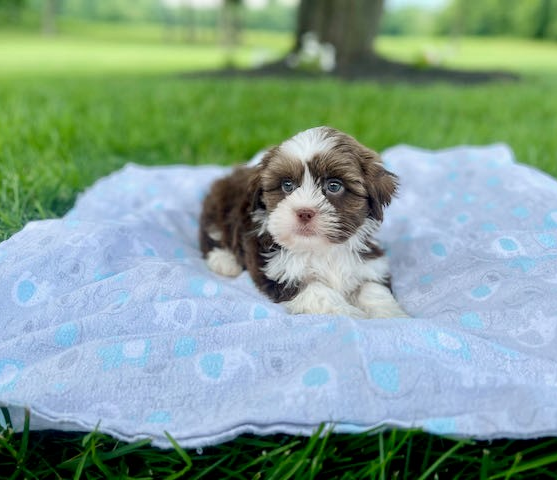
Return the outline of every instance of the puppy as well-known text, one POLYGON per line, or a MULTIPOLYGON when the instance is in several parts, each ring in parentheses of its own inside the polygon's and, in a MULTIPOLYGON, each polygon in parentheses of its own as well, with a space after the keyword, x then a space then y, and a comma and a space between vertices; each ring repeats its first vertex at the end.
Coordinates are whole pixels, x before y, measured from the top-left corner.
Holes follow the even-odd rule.
POLYGON ((317 127, 302 132, 268 151, 255 167, 242 166, 228 176, 215 182, 204 202, 200 223, 200 246, 209 268, 216 273, 227 276, 237 276, 245 269, 249 272, 256 286, 272 300, 283 303, 289 313, 334 314, 359 318, 402 317, 407 316, 393 297, 390 287, 390 276, 387 259, 374 237, 383 219, 383 210, 390 202, 397 188, 397 177, 385 169, 378 154, 362 145, 349 135, 328 127, 317 127))

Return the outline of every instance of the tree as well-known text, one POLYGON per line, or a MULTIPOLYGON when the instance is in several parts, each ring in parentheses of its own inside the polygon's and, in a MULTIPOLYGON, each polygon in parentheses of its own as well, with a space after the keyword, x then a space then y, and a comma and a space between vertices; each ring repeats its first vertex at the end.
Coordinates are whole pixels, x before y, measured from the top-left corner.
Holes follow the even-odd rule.
POLYGON ((16 24, 20 23, 21 19, 22 12, 25 7, 25 0, 0 0, 0 24, 5 23, 12 24, 16 24))
POLYGON ((336 63, 338 70, 345 71, 352 65, 368 61, 372 55, 372 42, 378 32, 380 20, 383 10, 384 0, 301 0, 298 13, 294 51, 295 54, 302 49, 304 36, 308 33, 312 33, 316 35, 319 42, 331 44, 335 48, 336 63))
POLYGON ((516 79, 515 75, 503 72, 461 71, 446 69, 431 63, 416 65, 406 64, 383 58, 374 51, 373 42, 378 33, 385 0, 300 0, 294 37, 294 45, 292 51, 284 58, 249 71, 240 71, 228 70, 226 74, 241 74, 253 76, 282 76, 311 75, 321 72, 345 78, 371 79, 389 81, 401 79, 412 82, 421 82, 445 80, 452 82, 468 83, 499 79, 516 79))
POLYGON ((552 0, 542 0, 539 9, 539 13, 534 32, 534 38, 543 39, 548 37, 548 31, 551 24, 551 20, 552 8, 554 6, 552 0))
POLYGON ((58 13, 59 7, 59 0, 45 0, 43 5, 42 20, 42 28, 44 34, 50 36, 55 34, 57 30, 56 18, 58 13))

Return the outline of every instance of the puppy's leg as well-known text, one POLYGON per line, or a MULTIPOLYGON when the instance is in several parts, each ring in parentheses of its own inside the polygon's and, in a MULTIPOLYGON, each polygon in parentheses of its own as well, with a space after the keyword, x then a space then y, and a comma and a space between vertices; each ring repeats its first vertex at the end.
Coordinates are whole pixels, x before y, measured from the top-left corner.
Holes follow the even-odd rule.
POLYGON ((366 314, 354 306, 349 304, 341 294, 320 282, 312 282, 297 294, 293 299, 283 303, 289 313, 296 314, 332 314, 357 318, 365 318, 366 314))
POLYGON ((408 317, 408 314, 402 309, 393 296, 389 288, 381 284, 373 282, 367 282, 362 285, 356 296, 355 303, 360 308, 371 318, 399 318, 408 317))
POLYGON ((220 229, 203 218, 202 225, 200 231, 200 246, 209 269, 218 274, 231 277, 236 277, 242 272, 243 268, 238 262, 233 252, 227 248, 223 241, 224 234, 220 229))
POLYGON ((215 248, 207 253, 206 260, 207 266, 214 272, 225 276, 234 277, 239 276, 243 269, 238 262, 234 254, 229 250, 225 248, 215 248))

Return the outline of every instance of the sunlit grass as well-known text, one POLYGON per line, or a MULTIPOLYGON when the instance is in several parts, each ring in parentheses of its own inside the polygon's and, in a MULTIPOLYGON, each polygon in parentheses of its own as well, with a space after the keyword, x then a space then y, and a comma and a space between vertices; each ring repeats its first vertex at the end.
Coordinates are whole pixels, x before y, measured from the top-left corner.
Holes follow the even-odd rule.
POLYGON ((525 74, 548 74, 557 75, 557 42, 510 38, 499 38, 459 37, 453 38, 431 37, 380 37, 376 43, 377 50, 382 54, 388 57, 413 64, 422 63, 424 56, 428 55, 439 60, 442 67, 467 69, 504 70, 525 74))
POLYGON ((0 76, 17 78, 41 75, 46 76, 87 75, 141 74, 148 75, 165 74, 198 70, 221 68, 231 61, 240 66, 248 66, 256 60, 257 50, 245 47, 237 49, 231 57, 224 49, 205 44, 199 45, 169 44, 137 44, 132 42, 116 43, 69 37, 46 39, 38 37, 10 38, 11 42, 4 40, 0 46, 0 76))
MULTIPOLYGON (((223 47, 216 31, 208 29, 197 29, 194 43, 185 41, 186 33, 176 28, 166 28, 157 24, 137 25, 91 24, 73 21, 61 22, 60 33, 52 38, 46 38, 38 32, 0 31, 0 77, 20 78, 37 76, 98 75, 128 75, 132 74, 153 75, 221 68, 231 64, 240 67, 251 67, 280 57, 286 53, 293 43, 290 35, 276 32, 243 31, 241 44, 229 51, 223 47)), ((402 37, 382 36, 375 41, 378 52, 390 58, 423 66, 426 56, 446 67, 468 69, 503 69, 523 74, 548 75, 557 76, 557 43, 505 38, 476 38, 402 37)))
POLYGON ((85 23, 68 22, 63 24, 59 34, 52 37, 45 37, 40 32, 0 31, 0 77, 19 78, 42 76, 56 77, 73 76, 136 75, 155 75, 221 68, 231 64, 238 67, 251 67, 276 58, 288 50, 291 41, 287 35, 253 31, 244 31, 241 44, 230 49, 224 48, 214 30, 203 30, 196 32, 198 41, 189 43, 183 40, 183 33, 174 29, 166 30, 160 25, 117 26, 106 24, 92 25, 85 23))

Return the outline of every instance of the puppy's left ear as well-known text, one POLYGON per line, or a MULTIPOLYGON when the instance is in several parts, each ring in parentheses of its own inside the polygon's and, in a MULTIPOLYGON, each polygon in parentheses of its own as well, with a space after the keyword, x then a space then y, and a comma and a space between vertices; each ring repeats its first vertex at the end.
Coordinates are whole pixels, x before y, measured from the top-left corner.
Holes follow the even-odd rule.
POLYGON ((364 174, 364 180, 366 189, 368 193, 369 213, 369 217, 381 222, 383 221, 383 209, 389 205, 398 188, 398 177, 384 168, 381 158, 378 153, 361 146, 359 154, 362 170, 364 174))
POLYGON ((261 165, 257 165, 254 167, 252 167, 248 182, 247 188, 249 203, 250 201, 249 208, 252 213, 253 212, 260 209, 265 210, 266 208, 263 202, 262 198, 261 175, 261 165))

